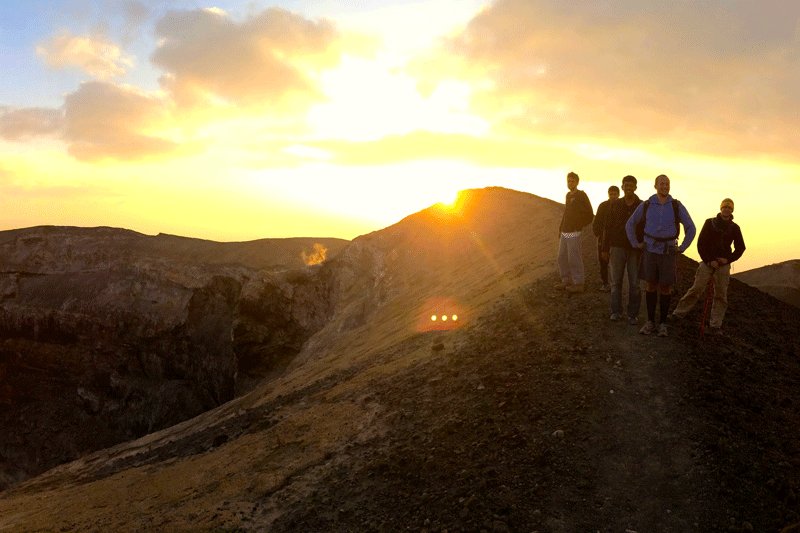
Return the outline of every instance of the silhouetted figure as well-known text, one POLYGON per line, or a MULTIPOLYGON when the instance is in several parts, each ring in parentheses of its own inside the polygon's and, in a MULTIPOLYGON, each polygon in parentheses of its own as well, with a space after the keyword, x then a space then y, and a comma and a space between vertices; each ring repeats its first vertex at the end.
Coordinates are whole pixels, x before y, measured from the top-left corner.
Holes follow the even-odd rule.
POLYGON ((622 198, 610 201, 602 234, 603 238, 601 242, 601 254, 609 264, 611 284, 610 291, 610 320, 615 321, 622 319, 622 286, 624 275, 627 271, 628 287, 627 319, 631 325, 637 325, 641 299, 641 294, 639 288, 639 264, 643 252, 638 248, 633 247, 626 234, 626 222, 642 202, 635 193, 637 187, 637 181, 634 176, 628 175, 622 179, 621 187, 624 194, 622 198))
POLYGON ((555 287, 575 293, 584 291, 584 267, 581 254, 581 236, 583 228, 592 222, 594 214, 589 198, 584 191, 578 190, 579 176, 574 172, 569 172, 567 176, 567 184, 569 191, 566 196, 564 213, 559 228, 560 236, 558 256, 558 265, 561 282, 555 287))
POLYGON ((610 291, 608 278, 609 270, 609 258, 608 254, 604 254, 602 248, 603 236, 610 203, 614 200, 618 199, 620 195, 620 189, 615 185, 611 185, 608 190, 608 200, 601 202, 598 206, 592 226, 593 232, 597 239, 598 261, 600 269, 601 285, 599 291, 606 292, 610 291))
POLYGON ((746 249, 740 227, 733 220, 734 203, 729 197, 721 201, 720 212, 714 217, 706 220, 699 235, 697 246, 701 261, 697 269, 693 285, 680 300, 672 315, 675 319, 682 319, 692 308, 705 291, 709 282, 713 279, 713 302, 710 313, 710 334, 720 334, 722 324, 727 308, 727 290, 730 278, 731 263, 739 259, 746 249), (733 243, 734 249, 730 251, 733 243))

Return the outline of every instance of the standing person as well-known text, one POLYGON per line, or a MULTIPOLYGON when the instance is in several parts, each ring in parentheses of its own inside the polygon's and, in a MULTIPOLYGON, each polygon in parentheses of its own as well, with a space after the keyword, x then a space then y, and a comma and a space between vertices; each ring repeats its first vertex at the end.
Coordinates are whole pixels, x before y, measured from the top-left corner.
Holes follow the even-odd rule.
POLYGON ((581 254, 581 233, 583 228, 591 223, 594 215, 592 207, 588 197, 585 192, 577 189, 580 177, 574 172, 569 172, 567 176, 567 184, 569 191, 566 196, 565 207, 559 229, 560 235, 558 257, 558 266, 561 282, 557 284, 556 288, 575 293, 584 291, 584 267, 581 254))
POLYGON ((640 278, 646 282, 646 303, 648 320, 640 330, 641 334, 648 335, 656 331, 655 320, 656 308, 658 304, 660 313, 660 323, 657 329, 658 336, 668 336, 666 321, 670 304, 672 289, 677 279, 677 254, 682 253, 689 247, 695 236, 696 228, 686 208, 679 202, 669 195, 671 180, 664 174, 657 176, 654 186, 657 192, 638 206, 626 224, 626 233, 631 244, 643 250, 640 278), (679 224, 683 225, 685 235, 681 245, 676 244, 679 234, 679 224), (637 236, 637 227, 643 221, 643 237, 637 236))
MULTIPOLYGON (((640 249, 632 246, 626 234, 626 222, 642 202, 635 193, 637 187, 637 179, 631 175, 627 175, 622 180, 621 186, 624 196, 620 199, 610 202, 606 218, 601 247, 601 253, 609 263, 611 281, 610 308, 611 313, 610 320, 615 321, 622 319, 622 285, 624 274, 627 270, 628 288, 627 319, 631 325, 637 325, 641 299, 639 287, 639 264, 642 253, 640 249)), ((598 206, 598 218, 600 210, 598 206)))
POLYGON ((731 263, 739 259, 746 249, 740 227, 733 220, 734 201, 726 197, 721 203, 720 212, 714 217, 706 220, 699 235, 697 246, 701 261, 696 272, 694 283, 681 299, 672 314, 674 318, 683 319, 706 289, 707 284, 713 277, 714 297, 710 317, 710 334, 721 334, 721 327, 727 308, 727 290, 730 278, 731 263), (733 243, 734 250, 730 251, 733 243))
POLYGON ((608 200, 601 202, 598 206, 592 226, 593 232, 597 239, 598 259, 600 270, 601 283, 600 292, 609 292, 609 258, 607 254, 603 255, 602 244, 604 237, 603 233, 605 228, 609 205, 620 196, 620 189, 615 185, 611 185, 608 190, 608 200))

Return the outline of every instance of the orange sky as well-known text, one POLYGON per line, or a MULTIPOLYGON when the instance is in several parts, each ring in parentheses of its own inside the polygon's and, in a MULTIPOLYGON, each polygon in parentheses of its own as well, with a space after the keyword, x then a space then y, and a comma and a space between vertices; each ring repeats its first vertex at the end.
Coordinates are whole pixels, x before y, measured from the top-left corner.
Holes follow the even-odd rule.
POLYGON ((754 3, 711 0, 700 4, 615 0, 571 4, 552 0, 445 0, 370 2, 224 0, 201 7, 194 0, 61 0, 0 5, 0 69, 15 73, 0 82, 0 229, 46 224, 124 227, 151 234, 164 232, 221 241, 291 236, 354 237, 386 226, 463 188, 500 185, 563 201, 566 171, 576 170, 596 207, 608 186, 630 172, 640 179, 639 195, 649 196, 656 174, 671 176, 673 195, 686 205, 698 225, 716 213, 721 198, 731 196, 749 248, 737 267, 739 271, 799 256, 796 199, 800 190, 797 121, 800 116, 800 5, 776 0, 754 3))

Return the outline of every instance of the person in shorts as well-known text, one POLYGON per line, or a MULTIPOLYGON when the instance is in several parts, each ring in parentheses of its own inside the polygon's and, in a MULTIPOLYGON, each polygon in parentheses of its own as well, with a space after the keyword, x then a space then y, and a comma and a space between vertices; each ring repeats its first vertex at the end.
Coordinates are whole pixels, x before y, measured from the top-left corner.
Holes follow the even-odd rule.
POLYGON ((666 322, 669 311, 672 290, 677 278, 677 255, 684 252, 691 244, 696 234, 696 228, 685 206, 670 195, 670 178, 663 174, 656 177, 654 186, 656 193, 639 205, 626 223, 626 233, 631 244, 643 250, 642 261, 639 272, 640 278, 646 282, 645 297, 647 312, 647 320, 640 330, 642 335, 649 335, 656 331, 659 336, 666 337, 668 333, 666 322), (678 245, 679 225, 683 226, 684 236, 683 241, 678 245), (656 307, 659 308, 660 323, 656 328, 656 307), (643 227, 642 235, 637 235, 637 227, 643 227))

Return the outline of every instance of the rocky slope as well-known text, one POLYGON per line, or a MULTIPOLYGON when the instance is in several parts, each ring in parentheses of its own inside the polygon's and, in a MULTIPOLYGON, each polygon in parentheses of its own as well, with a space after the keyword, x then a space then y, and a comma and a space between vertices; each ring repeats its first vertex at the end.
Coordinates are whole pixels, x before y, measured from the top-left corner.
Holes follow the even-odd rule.
MULTIPOLYGON (((733 279, 725 337, 699 337, 700 308, 672 327, 668 339, 639 336, 635 327, 608 321, 607 294, 592 291, 575 296, 554 291, 552 267, 561 205, 518 192, 490 189, 468 193, 454 211, 431 208, 382 231, 357 239, 327 264, 332 306, 328 322, 313 336, 281 375, 265 381, 246 394, 185 422, 62 465, 0 494, 0 527, 13 530, 372 531, 777 531, 800 523, 800 405, 795 397, 800 379, 800 311, 733 279)), ((681 257, 678 293, 688 288, 696 263, 681 257)), ((590 285, 596 284, 593 245, 587 238, 584 249, 590 285)))
POLYGON ((735 274, 734 277, 773 296, 778 299, 800 308, 800 260, 791 260, 766 266, 735 274))
POLYGON ((226 402, 296 354, 309 336, 325 324, 329 311, 324 278, 317 267, 304 267, 303 254, 308 258, 324 246, 335 254, 347 241, 299 239, 257 241, 246 243, 219 243, 162 235, 152 237, 113 228, 42 227, 0 232, 0 424, 0 488, 90 451, 116 444, 177 423, 226 402))

